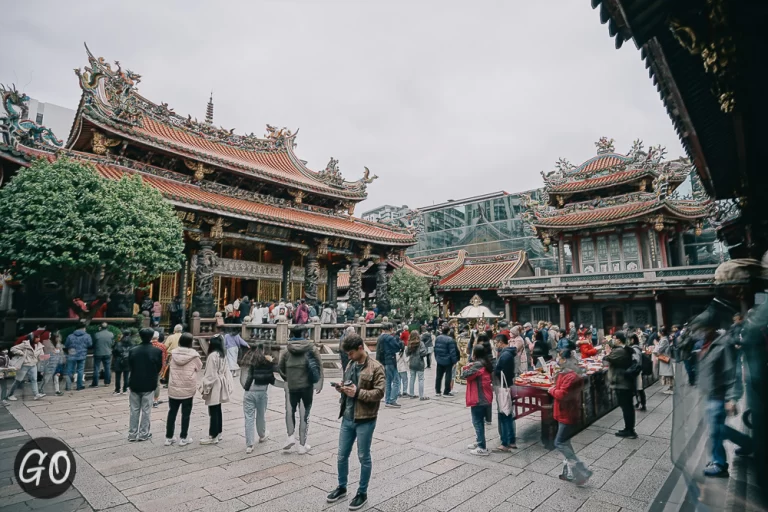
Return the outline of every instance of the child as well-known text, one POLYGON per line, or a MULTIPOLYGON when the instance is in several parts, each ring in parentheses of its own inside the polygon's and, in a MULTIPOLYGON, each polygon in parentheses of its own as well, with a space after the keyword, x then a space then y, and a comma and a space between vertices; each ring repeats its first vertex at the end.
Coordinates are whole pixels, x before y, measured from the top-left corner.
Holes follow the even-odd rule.
POLYGON ((555 441, 555 446, 565 457, 563 472, 559 477, 561 480, 572 481, 579 486, 584 486, 593 473, 577 458, 569 439, 578 431, 578 425, 582 408, 581 401, 583 383, 578 365, 570 349, 565 349, 558 355, 558 361, 562 369, 556 376, 555 385, 549 388, 548 392, 554 399, 554 418, 558 423, 558 429, 555 441))
POLYGON ((493 393, 491 379, 493 367, 490 357, 483 345, 476 345, 473 349, 473 363, 462 368, 461 377, 466 380, 466 406, 470 407, 472 421, 476 434, 476 442, 467 446, 471 454, 481 456, 489 455, 486 445, 485 430, 485 420, 487 408, 492 404, 493 393))

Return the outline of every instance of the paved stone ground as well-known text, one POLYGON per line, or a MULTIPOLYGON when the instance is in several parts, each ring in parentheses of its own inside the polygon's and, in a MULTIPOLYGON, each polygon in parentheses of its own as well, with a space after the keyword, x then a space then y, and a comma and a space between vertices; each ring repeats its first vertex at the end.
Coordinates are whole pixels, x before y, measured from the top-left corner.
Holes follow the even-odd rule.
MULTIPOLYGON (((267 425, 272 437, 246 456, 241 405, 242 390, 237 386, 233 402, 224 405, 224 440, 216 446, 163 447, 167 404, 152 411, 152 441, 129 444, 126 439, 128 416, 127 396, 111 396, 112 389, 102 387, 34 401, 28 399, 13 403, 8 409, 28 435, 61 437, 76 452, 78 472, 72 494, 57 500, 56 511, 92 510, 184 512, 205 509, 221 511, 346 511, 346 503, 327 505, 324 496, 336 486, 336 456, 338 433, 338 394, 328 386, 316 397, 310 421, 310 455, 282 454, 280 449, 285 437, 283 390, 271 389, 267 425)), ((381 409, 372 449, 374 463, 367 510, 383 512, 469 510, 473 512, 594 511, 644 510, 670 471, 669 452, 672 401, 655 386, 648 390, 648 413, 638 413, 638 440, 619 439, 612 432, 623 425, 618 408, 576 436, 572 442, 582 460, 595 471, 588 485, 580 489, 557 478, 563 464, 559 453, 542 448, 537 417, 517 420, 518 450, 513 453, 478 457, 467 454, 466 445, 475 439, 469 412, 464 406, 464 387, 457 384, 455 398, 433 398, 428 403, 401 398, 402 409, 381 409)), ((0 469, 0 502, 3 512, 28 511, 52 504, 26 498, 3 465, 0 469)), ((207 434, 208 413, 201 399, 195 399, 190 435, 197 441, 207 434)), ((360 468, 354 455, 350 462, 350 494, 354 493, 360 468)), ((499 444, 495 418, 493 426, 487 429, 490 448, 499 444)), ((427 370, 426 383, 434 382, 432 370, 427 370)), ((0 440, 0 454, 5 458, 4 446, 0 440)))

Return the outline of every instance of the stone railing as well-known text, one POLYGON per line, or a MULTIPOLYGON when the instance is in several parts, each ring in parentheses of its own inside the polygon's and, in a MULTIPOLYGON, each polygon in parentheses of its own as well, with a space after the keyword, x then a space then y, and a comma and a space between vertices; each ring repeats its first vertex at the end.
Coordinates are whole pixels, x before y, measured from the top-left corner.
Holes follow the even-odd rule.
MULTIPOLYGON (((16 310, 11 309, 7 312, 3 320, 3 340, 6 342, 12 342, 16 340, 19 335, 30 332, 36 329, 38 325, 45 325, 49 331, 56 331, 64 328, 76 326, 80 320, 76 318, 29 317, 19 318, 16 310)), ((90 323, 97 324, 104 322, 115 325, 129 327, 150 327, 150 318, 148 312, 144 312, 141 318, 133 317, 120 317, 94 318, 90 323)))
POLYGON ((714 282, 714 276, 717 265, 702 265, 700 266, 674 267, 661 269, 646 269, 635 271, 586 274, 567 274, 553 275, 531 278, 530 277, 509 279, 502 284, 499 294, 503 296, 510 296, 541 292, 545 293, 583 290, 592 288, 609 289, 636 289, 651 288, 659 290, 678 288, 704 286, 711 286, 714 282))

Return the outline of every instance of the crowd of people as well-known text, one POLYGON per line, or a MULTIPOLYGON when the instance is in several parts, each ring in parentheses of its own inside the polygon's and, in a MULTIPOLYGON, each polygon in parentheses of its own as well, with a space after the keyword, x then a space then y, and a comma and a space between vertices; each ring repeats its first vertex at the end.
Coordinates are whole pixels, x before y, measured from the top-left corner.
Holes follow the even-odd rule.
POLYGON ((223 315, 226 323, 244 323, 247 318, 250 325, 273 324, 284 322, 301 325, 310 323, 333 324, 340 324, 357 322, 361 317, 366 324, 374 323, 377 318, 381 318, 376 304, 372 304, 369 308, 357 311, 353 305, 349 304, 326 302, 316 305, 308 303, 303 299, 294 301, 284 299, 261 302, 252 300, 246 295, 235 299, 224 307, 223 315))

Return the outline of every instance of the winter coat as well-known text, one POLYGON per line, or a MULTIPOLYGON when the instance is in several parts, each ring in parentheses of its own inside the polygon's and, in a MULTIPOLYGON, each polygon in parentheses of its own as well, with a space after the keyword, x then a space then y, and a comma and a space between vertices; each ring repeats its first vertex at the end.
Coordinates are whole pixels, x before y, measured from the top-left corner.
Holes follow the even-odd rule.
POLYGON ((517 357, 517 365, 516 374, 518 374, 528 370, 529 360, 528 356, 525 349, 525 340, 519 335, 511 338, 510 342, 510 346, 512 346, 516 349, 517 357))
POLYGON ((322 310, 321 319, 321 323, 324 324, 328 324, 335 323, 334 319, 333 310, 329 307, 327 307, 322 310))
POLYGON ((435 341, 434 353, 436 364, 443 366, 451 366, 457 363, 459 359, 456 341, 448 335, 441 334, 441 335, 437 337, 435 341))
POLYGON ((322 361, 318 350, 314 347, 313 343, 307 340, 289 340, 286 351, 282 353, 279 362, 279 372, 288 387, 290 391, 298 391, 314 387, 309 378, 308 364, 307 359, 311 354, 315 357, 319 364, 321 375, 320 381, 315 385, 315 389, 322 389, 324 375, 322 361))
POLYGON ((424 345, 428 349, 433 347, 433 339, 431 334, 427 332, 421 335, 421 340, 424 345))
MULTIPOLYGON (((376 419, 381 401, 385 393, 385 372, 383 367, 379 362, 367 357, 359 374, 358 381, 356 385, 358 391, 355 400, 354 416, 355 422, 376 419)), ((347 396, 342 393, 340 399, 340 411, 339 418, 343 417, 346 406, 347 396)), ((357 363, 350 361, 347 366, 344 373, 344 380, 346 380, 353 365, 357 363)))
MULTIPOLYGON (((643 351, 639 345, 633 345, 629 348, 631 348, 633 352, 633 359, 642 369, 642 359, 643 351)), ((642 372, 639 372, 635 378, 634 386, 636 390, 643 390, 643 378, 642 372)), ((585 357, 582 352, 582 357, 585 357)))
POLYGON ((199 371, 202 369, 202 362, 200 356, 197 351, 191 348, 183 347, 177 347, 172 353, 170 359, 170 375, 168 385, 168 398, 183 399, 194 397, 197 387, 197 379, 199 371))
MULTIPOLYGON (((672 351, 668 336, 662 336, 654 352, 658 355, 663 355, 672 358, 672 351)), ((666 363, 660 360, 659 361, 659 376, 664 377, 674 377, 674 372, 672 366, 672 361, 670 358, 670 362, 666 363)))
POLYGON ((410 347, 404 351, 408 357, 408 369, 412 371, 420 372, 425 370, 425 366, 424 357, 426 357, 428 353, 427 347, 425 345, 423 341, 420 341, 417 349, 412 352, 414 353, 409 353, 410 347))
POLYGON ((120 371, 122 372, 129 371, 129 363, 128 359, 130 351, 134 346, 129 339, 124 338, 119 343, 115 344, 112 350, 113 359, 112 364, 113 371, 120 371))
POLYGON ((128 357, 128 363, 130 374, 129 385, 131 392, 142 393, 153 392, 157 388, 158 380, 158 376, 163 366, 163 360, 162 351, 154 346, 150 343, 143 343, 130 350, 128 357))
POLYGON ((39 358, 44 352, 43 343, 37 343, 33 348, 28 339, 22 342, 21 344, 11 347, 11 353, 16 355, 23 356, 22 366, 35 366, 39 363, 39 358))
POLYGON ((114 343, 114 334, 107 329, 103 329, 94 334, 93 339, 93 353, 94 357, 110 356, 114 343))
POLYGON ((244 300, 240 302, 239 307, 240 318, 244 320, 245 317, 250 315, 251 304, 250 300, 244 300))
POLYGON ((92 347, 92 340, 90 335, 86 333, 84 329, 78 329, 68 336, 65 343, 65 349, 70 360, 76 361, 85 360, 86 358, 88 349, 92 347))
POLYGON ((294 324, 304 324, 308 323, 309 319, 309 310, 306 304, 300 304, 296 310, 294 314, 294 324))
POLYGON ((403 343, 396 337, 390 334, 382 334, 378 339, 376 347, 376 358, 382 365, 397 365, 397 355, 404 347, 403 343))
POLYGON ((512 346, 508 346, 502 350, 497 359, 493 374, 494 372, 495 381, 500 383, 502 371, 504 374, 506 382, 509 387, 513 386, 517 366, 516 359, 517 352, 516 348, 512 346))
POLYGON ((535 362, 538 363, 538 358, 541 357, 546 361, 550 361, 551 357, 549 353, 549 345, 543 340, 537 340, 533 343, 532 356, 535 362))
POLYGON ((214 406, 228 402, 233 391, 233 383, 232 374, 229 370, 226 358, 222 356, 217 351, 213 351, 208 354, 206 361, 205 373, 202 380, 198 388, 207 406, 214 406))
POLYGON ((182 333, 173 333, 166 338, 164 342, 164 346, 165 346, 168 354, 172 353, 179 345, 179 341, 182 333))
POLYGON ((612 389, 619 390, 634 390, 634 381, 626 378, 625 371, 632 365, 632 349, 622 346, 613 349, 610 354, 606 355, 603 360, 608 366, 608 381, 612 389))
POLYGON ((349 305, 348 305, 346 309, 344 314, 347 321, 350 322, 354 322, 355 320, 355 310, 353 306, 349 305))
POLYGON ((249 391, 257 386, 265 387, 270 385, 274 385, 276 380, 274 374, 276 370, 274 362, 272 360, 271 356, 267 355, 265 362, 259 365, 253 364, 249 366, 241 372, 240 381, 242 386, 245 391, 249 391))
POLYGON ((461 377, 466 380, 466 406, 469 407, 492 405, 493 393, 491 379, 491 375, 481 362, 477 361, 462 368, 461 377))
MULTIPOLYGON (((739 340, 733 336, 732 330, 715 339, 703 353, 701 358, 698 362, 698 374, 700 375, 698 385, 701 396, 708 399, 728 401, 738 401, 742 394, 742 386, 737 385, 742 380, 742 366, 739 361, 739 354, 735 344, 739 340)), ((762 338, 762 333, 758 331, 759 334, 762 338)), ((744 365, 748 365, 745 360, 744 365)))
POLYGON ((560 423, 571 425, 579 423, 581 416, 581 404, 583 381, 577 372, 567 367, 556 376, 554 388, 550 392, 554 399, 554 408, 553 413, 554 419, 560 423))
POLYGON ((369 310, 366 314, 366 315, 365 319, 366 323, 371 323, 373 322, 375 318, 375 313, 372 311, 374 310, 369 310))
POLYGON ((404 372, 408 372, 409 368, 409 357, 403 348, 396 356, 397 368, 398 372, 402 373, 404 372))
POLYGON ((226 334, 224 338, 225 338, 225 350, 229 350, 230 348, 239 347, 241 346, 247 349, 248 345, 239 334, 231 335, 233 334, 226 334))

